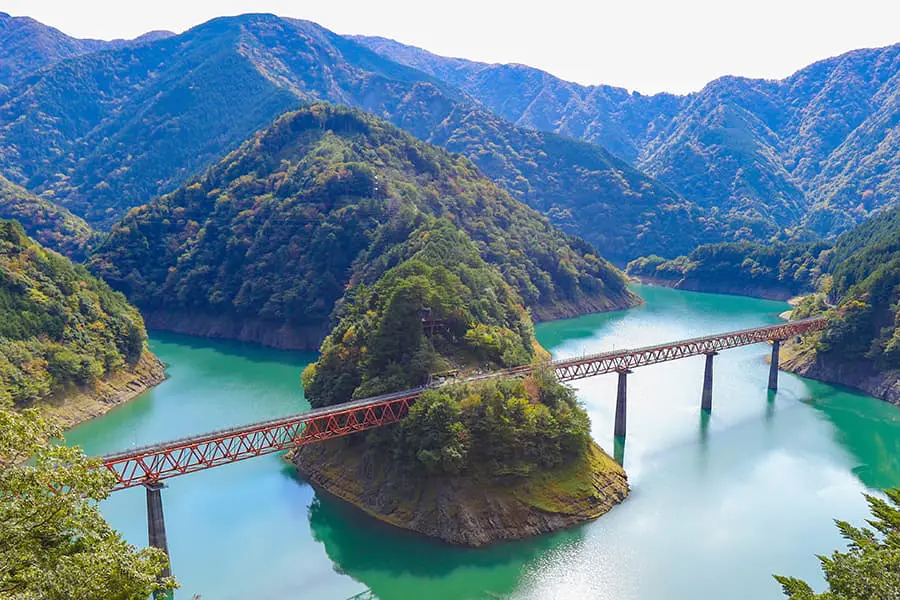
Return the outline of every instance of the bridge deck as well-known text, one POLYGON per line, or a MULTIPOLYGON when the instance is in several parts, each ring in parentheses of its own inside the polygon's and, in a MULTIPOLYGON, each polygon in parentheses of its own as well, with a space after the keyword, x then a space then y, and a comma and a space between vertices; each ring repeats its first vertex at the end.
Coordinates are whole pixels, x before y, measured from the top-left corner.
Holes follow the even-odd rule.
MULTIPOLYGON (((407 414, 409 407, 428 386, 357 400, 307 412, 127 450, 103 456, 101 461, 117 478, 116 490, 131 487, 246 459, 397 422, 407 414)), ((723 350, 770 340, 783 339, 824 328, 824 318, 812 318, 773 326, 741 330, 633 349, 625 349, 554 361, 538 368, 552 368, 562 382, 723 350)), ((535 367, 526 365, 450 382, 478 381, 497 377, 529 375, 535 367)))

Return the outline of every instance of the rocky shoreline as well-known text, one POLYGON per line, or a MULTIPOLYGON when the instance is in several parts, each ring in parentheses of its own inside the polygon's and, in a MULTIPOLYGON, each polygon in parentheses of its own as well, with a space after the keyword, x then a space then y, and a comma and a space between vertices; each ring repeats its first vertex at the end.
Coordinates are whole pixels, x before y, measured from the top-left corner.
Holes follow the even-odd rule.
POLYGON ((796 347, 795 343, 786 344, 779 366, 783 369, 805 377, 856 389, 894 405, 900 407, 900 371, 896 370, 879 372, 872 370, 869 364, 838 363, 824 360, 813 351, 796 347))
POLYGON ((164 310, 142 310, 147 329, 155 329, 188 335, 216 339, 229 339, 254 343, 282 350, 317 350, 329 330, 327 324, 299 328, 275 324, 259 319, 249 319, 210 314, 201 312, 191 313, 182 311, 164 310))
POLYGON ((625 499, 629 491, 625 471, 593 442, 584 457, 569 465, 523 478, 510 476, 499 480, 486 479, 475 475, 428 477, 406 473, 390 467, 390 461, 380 460, 374 452, 365 450, 364 444, 335 440, 303 447, 289 457, 301 476, 319 491, 325 492, 386 523, 455 545, 470 547, 483 547, 497 542, 521 539, 545 534, 597 518, 625 499))
MULTIPOLYGON (((258 344, 282 350, 317 351, 330 329, 329 323, 299 327, 293 327, 257 319, 250 319, 217 315, 201 312, 190 312, 166 310, 142 310, 147 328, 214 339, 229 339, 258 344)), ((602 295, 581 298, 577 301, 560 301, 547 306, 531 306, 531 316, 536 321, 549 321, 580 316, 586 314, 619 310, 635 307, 643 303, 641 297, 630 293, 613 299, 602 295)))
POLYGON ((730 285, 722 283, 711 283, 683 278, 677 279, 672 279, 644 276, 630 276, 636 281, 643 284, 654 285, 687 291, 722 294, 729 295, 748 296, 768 300, 782 300, 786 301, 797 296, 797 291, 786 288, 775 288, 763 286, 748 286, 730 285))
POLYGON ((45 418, 65 429, 69 429, 83 422, 102 415, 116 407, 135 398, 142 393, 165 380, 165 364, 145 348, 142 355, 133 368, 115 373, 97 383, 93 390, 80 389, 40 404, 40 410, 45 418))

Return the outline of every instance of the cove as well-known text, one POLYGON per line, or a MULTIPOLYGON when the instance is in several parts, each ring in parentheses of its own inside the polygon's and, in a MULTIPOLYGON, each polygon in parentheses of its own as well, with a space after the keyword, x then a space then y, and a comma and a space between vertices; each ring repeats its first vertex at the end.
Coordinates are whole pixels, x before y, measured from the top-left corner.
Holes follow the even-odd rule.
MULTIPOLYGON (((652 600, 672 598, 781 598, 771 573, 794 574, 821 585, 816 553, 827 553, 843 544, 831 521, 836 517, 859 523, 867 514, 862 492, 900 485, 900 409, 863 395, 781 372, 777 394, 766 392, 768 346, 759 345, 722 352, 716 359, 712 415, 704 417, 699 410, 704 358, 699 357, 638 369, 629 378, 628 435, 623 458, 633 491, 625 503, 597 521, 550 536, 478 550, 450 548, 383 525, 330 498, 317 496, 278 456, 263 457, 171 480, 163 495, 173 570, 183 585, 177 599, 305 598, 341 600, 368 589, 380 599, 579 598, 652 600)), ((95 454, 307 410, 298 375, 314 354, 280 352, 249 345, 153 333, 151 347, 169 366, 167 381, 132 402, 71 431, 66 439, 95 454)), ((779 322, 785 303, 639 286, 647 305, 631 310, 539 324, 537 338, 558 358, 779 322)), ((591 416, 594 438, 612 454, 616 377, 611 375, 578 382, 577 389, 591 416)), ((133 544, 146 545, 145 499, 143 489, 117 492, 101 506, 105 515, 133 544)))

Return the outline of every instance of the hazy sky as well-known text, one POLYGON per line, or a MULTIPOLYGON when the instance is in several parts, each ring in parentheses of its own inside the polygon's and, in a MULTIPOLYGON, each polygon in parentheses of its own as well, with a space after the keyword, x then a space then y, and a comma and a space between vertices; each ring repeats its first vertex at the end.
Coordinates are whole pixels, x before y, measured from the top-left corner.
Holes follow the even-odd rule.
POLYGON ((882 46, 900 42, 900 0, 745 0, 739 3, 721 0, 623 0, 590 2, 573 0, 520 1, 462 0, 431 1, 423 0, 159 0, 0 0, 0 10, 16 15, 27 15, 76 37, 131 38, 154 28, 180 32, 215 16, 261 11, 311 20, 337 32, 378 35, 419 46, 436 53, 490 62, 518 62, 541 68, 563 78, 587 84, 604 83, 648 93, 660 91, 685 92, 700 89, 708 80, 727 74, 773 78, 783 77, 814 61, 856 48, 882 46))

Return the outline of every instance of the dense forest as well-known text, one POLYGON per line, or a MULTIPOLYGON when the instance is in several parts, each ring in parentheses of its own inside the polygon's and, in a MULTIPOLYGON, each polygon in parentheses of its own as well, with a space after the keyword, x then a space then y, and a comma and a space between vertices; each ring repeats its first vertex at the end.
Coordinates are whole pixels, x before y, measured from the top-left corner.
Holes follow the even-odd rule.
POLYGON ((260 320, 272 328, 328 327, 333 308, 349 286, 373 283, 384 271, 396 265, 403 251, 396 247, 433 216, 443 218, 470 237, 482 259, 495 266, 539 319, 632 305, 638 300, 626 288, 624 277, 584 242, 557 232, 545 218, 514 199, 484 176, 466 159, 421 142, 391 125, 356 110, 317 104, 282 117, 197 180, 127 215, 91 259, 91 268, 152 315, 155 311, 260 320))
POLYGON ((86 222, 60 206, 50 201, 35 195, 0 176, 0 218, 18 221, 24 228, 27 234, 45 247, 61 253, 76 261, 83 260, 91 246, 97 240, 97 235, 86 222))
POLYGON ((10 401, 20 409, 74 386, 89 387, 105 376, 136 362, 142 355, 146 334, 141 316, 122 296, 66 258, 43 248, 28 237, 17 222, 0 220, 0 402, 10 401))
MULTIPOLYGON (((384 272, 372 285, 362 285, 347 292, 339 322, 321 346, 319 359, 303 372, 304 392, 314 408, 427 384, 433 374, 459 370, 464 373, 526 364, 534 360, 537 346, 529 318, 516 291, 505 282, 496 267, 483 261, 474 243, 444 219, 429 219, 391 252, 400 263, 384 272)), ((414 406, 399 428, 369 433, 366 439, 372 451, 390 454, 404 468, 430 475, 455 475, 476 471, 483 476, 528 475, 534 470, 556 468, 568 460, 584 456, 590 443, 590 422, 571 389, 560 384, 551 376, 537 376, 525 383, 520 380, 449 386, 427 392, 414 406)))
POLYGON ((798 316, 821 312, 826 302, 834 306, 825 313, 829 315, 829 327, 822 335, 814 350, 821 361, 858 362, 879 371, 900 370, 900 207, 874 218, 840 237, 827 263, 828 276, 819 295, 810 297, 800 308, 798 316))
MULTIPOLYGON (((782 80, 762 80, 728 76, 714 80, 697 92, 682 96, 663 93, 648 96, 605 85, 581 86, 528 66, 516 64, 489 64, 439 56, 385 38, 353 37, 389 59, 430 74, 472 96, 500 116, 520 126, 562 134, 599 144, 706 209, 727 231, 727 240, 763 239, 798 224, 828 237, 852 227, 879 209, 896 204, 900 180, 900 140, 895 126, 900 105, 900 44, 882 48, 857 50, 813 64, 782 80)), ((667 254, 682 254, 672 247, 667 254)))

